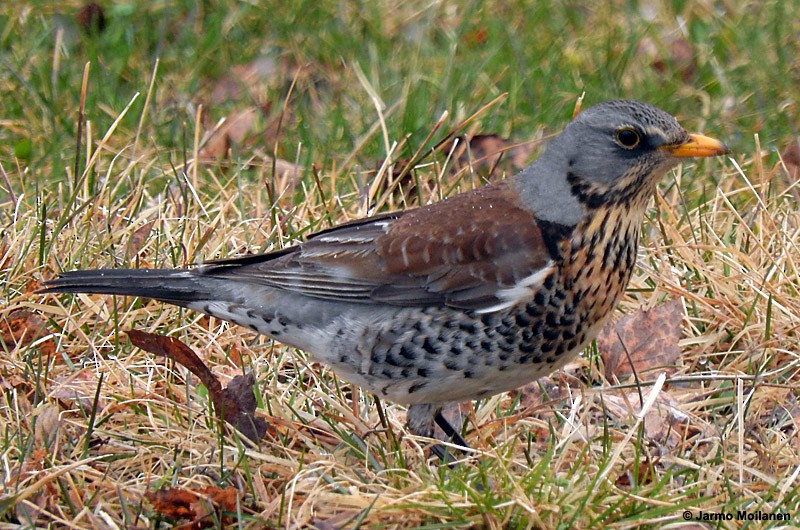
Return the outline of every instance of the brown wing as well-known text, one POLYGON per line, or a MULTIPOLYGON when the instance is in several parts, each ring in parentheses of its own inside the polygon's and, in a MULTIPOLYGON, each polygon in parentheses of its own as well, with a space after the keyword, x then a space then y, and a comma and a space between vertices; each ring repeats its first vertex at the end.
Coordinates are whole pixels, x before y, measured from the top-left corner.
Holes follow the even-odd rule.
POLYGON ((445 305, 465 309, 488 310, 504 303, 519 284, 531 288, 531 279, 538 281, 540 273, 552 264, 553 241, 546 241, 535 217, 519 205, 507 181, 464 193, 438 203, 414 210, 383 215, 349 223, 316 234, 303 244, 277 253, 216 262, 202 269, 201 273, 222 275, 272 286, 320 298, 363 303, 385 303, 406 306, 445 305))

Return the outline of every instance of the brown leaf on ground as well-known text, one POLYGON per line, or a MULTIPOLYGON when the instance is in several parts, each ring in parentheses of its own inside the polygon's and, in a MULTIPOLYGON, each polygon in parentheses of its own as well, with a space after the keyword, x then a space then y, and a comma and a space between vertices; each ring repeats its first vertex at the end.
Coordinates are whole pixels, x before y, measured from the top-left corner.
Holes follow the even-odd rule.
POLYGON ((681 352, 678 343, 681 337, 682 311, 682 303, 678 300, 673 300, 646 311, 642 310, 623 317, 616 322, 606 324, 597 337, 597 347, 602 357, 605 368, 605 378, 611 382, 623 380, 635 372, 641 380, 650 380, 655 378, 660 371, 674 372, 674 365, 681 352))
MULTIPOLYGON (((18 309, 13 311, 0 320, 0 347, 7 351, 12 351, 18 347, 29 344, 42 337, 50 334, 43 320, 29 310, 18 309)), ((49 356, 55 352, 55 343, 51 338, 39 345, 44 355, 49 356)))
POLYGON ((509 174, 516 173, 525 167, 528 163, 534 150, 535 142, 516 143, 510 140, 495 134, 478 134, 470 137, 468 147, 458 159, 464 165, 471 164, 472 168, 479 173, 493 175, 499 170, 509 174))
POLYGON ((78 11, 75 16, 76 23, 82 31, 88 34, 98 34, 104 31, 106 24, 106 19, 104 11, 98 3, 94 2, 87 2, 78 11))
POLYGON ((128 248, 129 256, 137 256, 150 233, 155 223, 155 220, 151 220, 139 228, 135 230, 128 242, 128 248))
POLYGON ((230 71, 221 77, 212 88, 209 100, 212 105, 218 105, 228 101, 241 101, 246 95, 250 101, 258 101, 266 91, 267 84, 275 78, 278 70, 276 62, 272 57, 261 56, 248 63, 231 67, 230 71))
POLYGON ((207 137, 203 143, 204 147, 198 155, 201 160, 215 159, 217 160, 226 159, 232 146, 238 144, 242 144, 245 139, 253 130, 260 111, 259 107, 251 106, 230 114, 220 126, 209 132, 207 137))
POLYGON ((676 71, 683 81, 689 81, 693 79, 697 70, 696 54, 690 42, 682 36, 671 33, 657 41, 650 37, 646 37, 641 40, 636 53, 645 58, 659 74, 666 75, 676 71))
MULTIPOLYGON (((96 372, 87 368, 71 373, 65 372, 61 375, 55 377, 51 386, 48 396, 53 399, 58 399, 68 406, 77 405, 82 411, 88 411, 92 409, 96 393, 99 378, 96 372)), ((97 409, 101 410, 105 407, 106 399, 100 395, 97 409)))
POLYGON ((191 491, 180 488, 171 488, 167 489, 163 489, 153 492, 147 492, 144 497, 150 501, 156 511, 165 516, 175 518, 194 518, 196 515, 193 506, 199 499, 199 495, 191 491))
POLYGON ((257 442, 263 437, 267 429, 267 423, 262 419, 255 416, 256 402, 254 391, 255 379, 253 372, 234 377, 225 389, 211 371, 194 351, 178 339, 136 330, 129 330, 127 333, 133 344, 153 354, 164 356, 184 366, 206 386, 217 416, 235 427, 250 440, 257 442))
MULTIPOLYGON (((692 418, 681 409, 680 403, 667 392, 662 390, 658 395, 652 407, 648 410, 643 419, 645 437, 659 445, 671 450, 702 432, 702 428, 692 423, 692 418)), ((648 389, 644 388, 641 395, 636 390, 625 392, 604 392, 603 397, 606 413, 612 418, 618 421, 632 421, 641 410, 641 398, 646 397, 648 389)))
POLYGON ((800 176, 800 139, 794 139, 781 154, 781 157, 786 167, 792 181, 796 181, 800 176))
MULTIPOLYGON (((440 143, 433 149, 453 161, 448 174, 455 175, 469 171, 488 179, 514 174, 526 167, 538 143, 537 141, 517 143, 494 134, 477 134, 470 136, 460 136, 440 143)), ((385 181, 401 195, 411 197, 415 192, 416 183, 409 166, 419 160, 401 159, 394 164, 390 177, 385 181)), ((385 161, 381 161, 376 165, 379 169, 385 161)), ((380 189, 375 194, 380 195, 384 191, 380 189)))
POLYGON ((196 491, 182 488, 163 489, 153 492, 147 492, 144 497, 151 502, 155 511, 163 516, 175 519, 190 519, 191 522, 174 528, 197 529, 207 528, 214 525, 214 521, 219 520, 224 524, 233 522, 233 517, 219 512, 235 512, 239 493, 235 488, 219 488, 212 485, 196 491), (222 517, 211 517, 215 512, 222 517))

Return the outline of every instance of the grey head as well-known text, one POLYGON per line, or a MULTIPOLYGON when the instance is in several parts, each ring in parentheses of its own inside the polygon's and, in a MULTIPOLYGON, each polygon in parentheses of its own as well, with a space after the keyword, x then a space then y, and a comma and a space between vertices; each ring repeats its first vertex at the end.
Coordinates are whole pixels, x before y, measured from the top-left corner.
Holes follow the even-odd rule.
POLYGON ((622 202, 635 206, 644 205, 664 174, 686 157, 722 154, 727 150, 720 142, 698 135, 690 135, 672 115, 650 104, 631 100, 614 100, 595 105, 582 112, 547 146, 544 154, 515 178, 523 198, 541 219, 562 224, 575 224, 587 209, 622 202))
POLYGON ((596 105, 579 114, 564 130, 549 148, 561 151, 560 156, 566 156, 569 171, 602 187, 612 187, 621 179, 632 171, 642 175, 652 175, 657 181, 666 170, 678 164, 680 158, 673 157, 669 148, 685 144, 691 139, 688 133, 673 116, 650 104, 628 100, 615 100, 596 105))

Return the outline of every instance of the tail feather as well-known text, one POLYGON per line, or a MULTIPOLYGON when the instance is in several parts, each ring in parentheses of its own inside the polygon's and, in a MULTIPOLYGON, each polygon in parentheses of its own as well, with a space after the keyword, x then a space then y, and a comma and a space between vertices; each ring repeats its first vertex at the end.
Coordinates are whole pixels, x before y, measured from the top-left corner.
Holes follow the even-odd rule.
POLYGON ((62 273, 58 277, 43 284, 42 293, 84 293, 134 296, 153 299, 178 305, 183 305, 200 300, 213 298, 216 283, 213 278, 205 277, 190 270, 148 269, 98 269, 94 270, 79 270, 62 273))

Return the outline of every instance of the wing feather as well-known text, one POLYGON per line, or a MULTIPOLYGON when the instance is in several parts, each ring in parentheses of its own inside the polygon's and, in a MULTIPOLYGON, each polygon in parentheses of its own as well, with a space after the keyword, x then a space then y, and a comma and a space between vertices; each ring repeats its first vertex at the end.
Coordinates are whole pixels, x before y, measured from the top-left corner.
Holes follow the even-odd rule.
POLYGON ((471 191, 419 209, 382 215, 348 223, 314 234, 304 243, 275 253, 213 262, 201 268, 198 273, 229 277, 291 291, 313 297, 351 302, 391 304, 403 306, 447 305, 456 308, 490 311, 508 306, 532 294, 554 266, 561 244, 570 237, 569 227, 543 231, 532 212, 518 203, 517 194, 508 180, 471 191))

